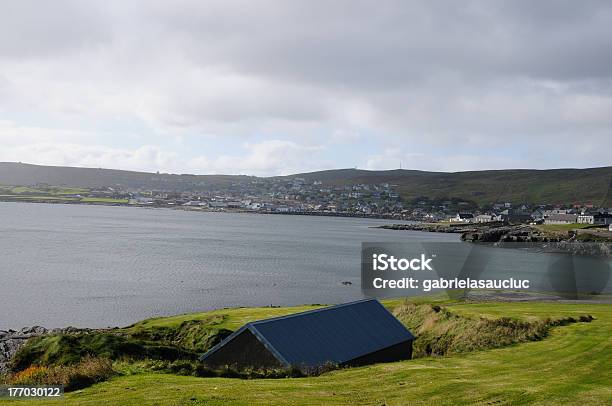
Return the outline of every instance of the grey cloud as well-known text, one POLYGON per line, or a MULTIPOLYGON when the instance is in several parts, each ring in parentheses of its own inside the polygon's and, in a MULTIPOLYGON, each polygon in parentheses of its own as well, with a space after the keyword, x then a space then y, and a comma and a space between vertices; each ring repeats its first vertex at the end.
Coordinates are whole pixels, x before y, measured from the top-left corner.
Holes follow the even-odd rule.
POLYGON ((612 37, 609 27, 612 17, 612 5, 604 1, 474 1, 462 2, 448 1, 412 2, 387 0, 382 2, 362 1, 339 1, 322 3, 297 1, 120 2, 116 3, 67 1, 47 2, 5 2, 2 7, 0 51, 2 55, 42 55, 64 49, 90 47, 113 40, 118 42, 136 39, 143 48, 176 47, 201 66, 225 66, 230 69, 263 76, 307 81, 320 85, 378 90, 380 86, 409 85, 437 72, 454 72, 469 77, 515 75, 546 79, 571 80, 612 75, 612 37))
POLYGON ((540 150, 557 137, 580 137, 582 144, 599 145, 608 141, 612 122, 612 5, 607 1, 450 1, 375 1, 341 0, 325 2, 307 1, 170 1, 86 2, 59 0, 51 2, 0 1, 0 112, 10 104, 45 113, 59 107, 68 111, 72 105, 102 116, 127 115, 137 117, 153 127, 194 129, 195 133, 226 135, 279 127, 278 121, 293 129, 280 135, 287 139, 306 138, 304 128, 317 127, 319 132, 374 133, 381 143, 416 142, 438 145, 453 141, 476 147, 486 141, 492 145, 528 145, 540 150))
POLYGON ((469 77, 514 75, 546 79, 571 80, 595 76, 610 76, 612 38, 609 27, 612 6, 604 2, 485 2, 459 2, 443 1, 424 2, 386 1, 382 2, 338 1, 324 4, 308 2, 223 2, 224 7, 212 5, 208 2, 172 11, 158 9, 154 16, 170 31, 178 30, 191 47, 191 55, 201 63, 225 63, 235 69, 264 76, 284 77, 290 80, 304 80, 327 86, 346 86, 376 90, 381 86, 408 85, 437 72, 454 72, 469 77))
POLYGON ((51 2, 43 2, 31 0, 16 1, 4 0, 0 2, 0 60, 12 58, 28 59, 51 58, 61 57, 64 53, 72 53, 76 51, 91 49, 111 40, 108 17, 105 9, 77 0, 59 0, 51 2))

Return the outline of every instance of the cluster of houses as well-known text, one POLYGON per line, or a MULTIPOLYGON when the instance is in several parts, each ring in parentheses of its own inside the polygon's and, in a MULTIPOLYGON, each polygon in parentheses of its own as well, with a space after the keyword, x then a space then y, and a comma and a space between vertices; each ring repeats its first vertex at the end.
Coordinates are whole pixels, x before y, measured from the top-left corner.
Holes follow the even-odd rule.
POLYGON ((497 203, 487 207, 480 207, 474 202, 458 198, 438 199, 420 197, 409 201, 401 199, 396 186, 388 183, 370 184, 361 183, 337 185, 326 184, 320 180, 310 180, 300 177, 286 178, 248 178, 244 180, 210 188, 199 185, 194 186, 194 190, 177 192, 109 188, 91 191, 95 196, 128 199, 129 205, 167 207, 181 207, 186 209, 220 211, 230 210, 288 214, 312 214, 378 217, 429 222, 446 221, 461 223, 481 223, 500 222, 512 224, 585 224, 597 226, 612 226, 612 214, 605 208, 598 208, 591 205, 581 205, 558 207, 547 205, 535 206, 527 204, 515 205, 509 202, 497 203))
POLYGON ((524 205, 516 209, 509 207, 502 211, 498 212, 493 211, 477 214, 466 212, 458 213, 448 220, 452 222, 467 223, 478 223, 501 222, 515 224, 520 223, 543 224, 586 224, 600 226, 608 226, 612 231, 612 214, 605 208, 580 207, 578 208, 555 208, 551 209, 537 208, 535 210, 529 211, 527 206, 524 205))
POLYGON ((247 183, 231 184, 220 190, 197 191, 173 193, 133 190, 127 191, 130 205, 178 206, 191 209, 203 209, 219 211, 230 210, 237 210, 276 213, 311 213, 389 217, 402 217, 404 206, 393 185, 387 183, 375 184, 325 185, 320 180, 310 181, 298 177, 290 179, 253 180, 247 183))

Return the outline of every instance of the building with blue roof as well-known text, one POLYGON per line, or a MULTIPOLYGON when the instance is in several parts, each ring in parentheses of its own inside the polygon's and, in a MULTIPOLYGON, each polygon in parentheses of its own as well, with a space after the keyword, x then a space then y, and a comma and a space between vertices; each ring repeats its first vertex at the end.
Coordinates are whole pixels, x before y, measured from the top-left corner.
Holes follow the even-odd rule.
POLYGON ((250 323, 246 324, 203 355, 201 359, 207 366, 215 368, 229 366, 240 369, 248 367, 260 369, 285 368, 295 367, 304 370, 311 370, 329 363, 342 366, 349 365, 354 366, 382 362, 388 362, 411 358, 414 337, 377 299, 368 299, 250 323))

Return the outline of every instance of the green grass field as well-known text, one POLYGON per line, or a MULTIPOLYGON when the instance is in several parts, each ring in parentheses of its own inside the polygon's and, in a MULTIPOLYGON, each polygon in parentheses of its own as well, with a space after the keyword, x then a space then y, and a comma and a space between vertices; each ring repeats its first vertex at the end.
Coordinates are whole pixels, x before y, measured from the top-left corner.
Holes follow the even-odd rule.
POLYGON ((79 197, 79 195, 86 195, 91 191, 88 189, 51 186, 38 188, 34 188, 22 186, 4 186, 0 185, 0 199, 6 200, 23 201, 38 201, 61 202, 78 202, 96 204, 127 204, 129 200, 103 197, 79 197))
POLYGON ((40 193, 40 191, 36 189, 24 186, 10 187, 9 185, 9 191, 14 194, 34 193, 40 193))
POLYGON ((568 231, 593 227, 592 225, 588 224, 581 224, 576 223, 572 224, 545 224, 536 226, 541 230, 547 232, 560 232, 565 233, 568 231))
POLYGON ((0 198, 4 198, 8 200, 25 201, 72 201, 72 202, 81 200, 80 198, 72 197, 67 197, 59 195, 0 195, 0 198))
MULTIPOLYGON (((420 358, 406 361, 333 371, 317 377, 245 380, 228 378, 201 378, 149 372, 122 375, 82 390, 66 394, 64 401, 31 401, 32 404, 106 405, 115 404, 127 405, 242 404, 363 404, 382 405, 425 404, 497 404, 501 405, 542 404, 599 405, 612 404, 612 307, 606 304, 518 303, 486 303, 472 304, 440 302, 456 314, 494 318, 508 316, 523 320, 531 320, 589 314, 595 317, 594 321, 553 328, 545 339, 502 348, 442 357, 420 358)), ((127 328, 134 330, 175 326, 185 321, 209 318, 214 315, 221 317, 223 327, 234 329, 248 321, 305 310, 313 306, 289 308, 242 308, 146 320, 127 328)), ((389 307, 395 306, 398 301, 384 303, 389 307)))
POLYGON ((80 199, 81 202, 92 203, 116 203, 127 204, 129 200, 125 199, 106 198, 102 197, 84 197, 80 199))
POLYGON ((132 332, 159 327, 177 327, 183 322, 195 320, 205 320, 215 316, 220 316, 223 320, 215 327, 235 330, 248 322, 256 320, 281 316, 285 315, 314 309, 322 306, 312 305, 304 305, 306 306, 286 307, 243 308, 223 309, 206 312, 148 319, 134 324, 125 329, 132 332))
POLYGON ((20 194, 45 195, 57 195, 84 194, 89 192, 89 189, 81 188, 76 188, 56 186, 50 186, 35 188, 24 186, 20 186, 0 185, 0 189, 7 193, 19 195, 20 194))

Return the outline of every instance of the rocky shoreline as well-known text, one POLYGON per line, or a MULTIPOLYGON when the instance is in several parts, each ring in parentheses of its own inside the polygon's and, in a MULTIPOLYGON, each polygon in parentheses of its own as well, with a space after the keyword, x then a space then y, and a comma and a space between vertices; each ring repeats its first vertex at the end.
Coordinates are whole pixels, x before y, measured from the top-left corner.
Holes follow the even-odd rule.
POLYGON ((39 336, 57 334, 63 334, 90 333, 96 330, 92 329, 83 329, 72 327, 49 329, 39 326, 34 326, 30 327, 25 327, 20 330, 14 330, 10 329, 6 331, 0 329, 0 374, 8 373, 11 360, 16 353, 24 346, 28 339, 39 336))
POLYGON ((12 358, 17 352, 26 342, 29 338, 46 334, 49 332, 45 327, 38 326, 24 328, 18 331, 14 330, 0 331, 0 374, 8 372, 10 362, 12 358))
MULTIPOLYGON (((478 243, 494 243, 498 246, 504 247, 504 243, 543 243, 542 247, 544 251, 569 253, 575 255, 581 255, 612 256, 612 240, 598 240, 592 241, 576 239, 577 234, 569 230, 567 234, 547 233, 534 226, 522 224, 518 225, 510 225, 500 222, 496 223, 466 224, 431 223, 397 224, 377 226, 377 228, 396 230, 407 230, 427 232, 450 233, 461 234, 460 239, 464 241, 478 243)), ((508 245, 507 247, 516 247, 508 245)))
POLYGON ((500 222, 494 223, 470 224, 426 223, 402 224, 382 225, 377 228, 396 230, 408 230, 428 232, 449 233, 454 233, 461 234, 461 240, 466 241, 495 242, 556 242, 563 241, 562 237, 545 234, 535 227, 528 225, 510 225, 500 222))
POLYGON ((534 226, 526 225, 510 225, 500 222, 494 223, 466 224, 430 223, 399 224, 383 225, 377 227, 379 228, 397 230, 408 230, 428 232, 449 233, 454 233, 461 234, 461 241, 482 242, 559 242, 568 240, 570 238, 544 233, 534 226))

